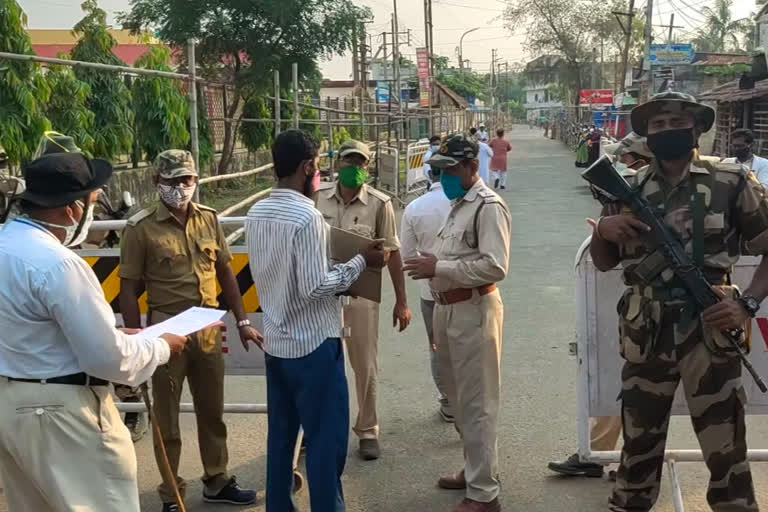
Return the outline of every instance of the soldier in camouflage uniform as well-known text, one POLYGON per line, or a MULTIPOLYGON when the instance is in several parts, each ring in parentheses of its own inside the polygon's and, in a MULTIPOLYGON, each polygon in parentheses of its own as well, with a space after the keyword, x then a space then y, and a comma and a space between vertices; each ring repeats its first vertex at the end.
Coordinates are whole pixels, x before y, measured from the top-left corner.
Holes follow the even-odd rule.
POLYGON ((597 267, 604 272, 622 263, 624 280, 628 287, 618 304, 621 355, 624 359, 621 394, 624 447, 609 510, 617 512, 650 511, 658 496, 670 411, 678 382, 682 382, 694 428, 711 474, 707 498, 712 510, 720 512, 758 511, 746 452, 744 407, 746 402, 739 361, 721 334, 721 330, 744 327, 768 292, 768 260, 764 259, 742 296, 730 283, 730 273, 742 251, 755 255, 768 254, 768 204, 762 186, 740 165, 717 163, 699 158, 696 148, 699 136, 710 129, 714 121, 714 111, 685 94, 670 92, 657 95, 632 111, 632 125, 637 133, 646 137, 654 157, 650 165, 628 179, 676 232, 688 252, 724 300, 701 313, 644 235, 649 228, 631 215, 623 204, 606 205, 594 230, 590 252, 597 267))

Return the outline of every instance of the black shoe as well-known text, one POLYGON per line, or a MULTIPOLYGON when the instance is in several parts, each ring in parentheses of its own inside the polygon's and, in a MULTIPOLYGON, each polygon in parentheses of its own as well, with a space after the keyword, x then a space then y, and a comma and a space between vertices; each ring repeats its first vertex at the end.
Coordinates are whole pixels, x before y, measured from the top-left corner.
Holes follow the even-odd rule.
POLYGON ((500 188, 504 190, 505 188, 506 190, 506 188, 503 184, 500 188))
POLYGON ((586 463, 579 460, 578 454, 572 454, 566 461, 560 462, 551 462, 547 465, 549 469, 557 473, 569 476, 583 476, 599 478, 603 476, 604 469, 602 465, 594 463, 586 463))
POLYGON ((494 184, 494 189, 497 189, 499 186, 499 179, 497 179, 499 178, 495 179, 494 184))
POLYGON ((377 439, 361 439, 359 443, 359 454, 362 459, 366 461, 377 460, 380 456, 380 449, 379 444, 377 439))
POLYGON ((207 502, 216 503, 225 503, 237 505, 247 505, 255 502, 256 498, 256 492, 252 490, 243 489, 237 484, 235 476, 232 476, 226 486, 216 495, 210 495, 206 493, 205 488, 203 491, 203 500, 207 502))
POLYGON ((163 503, 162 510, 162 512, 179 512, 180 509, 178 505, 174 502, 172 503, 163 503))

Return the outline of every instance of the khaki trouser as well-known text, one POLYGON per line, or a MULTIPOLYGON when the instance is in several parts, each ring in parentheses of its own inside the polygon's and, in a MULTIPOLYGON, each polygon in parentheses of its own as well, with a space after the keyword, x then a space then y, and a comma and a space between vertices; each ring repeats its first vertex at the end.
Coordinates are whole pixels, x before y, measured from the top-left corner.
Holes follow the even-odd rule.
POLYGON ((590 435, 591 451, 610 451, 615 450, 618 440, 621 435, 622 427, 621 416, 611 416, 607 417, 597 417, 591 418, 590 435))
POLYGON ((358 415, 352 431, 361 439, 378 439, 379 429, 376 407, 378 376, 377 349, 378 344, 379 304, 363 298, 350 298, 350 304, 344 308, 344 326, 349 329, 349 335, 344 338, 348 353, 348 358, 355 375, 356 394, 358 405, 358 415))
MULTIPOLYGON (((178 476, 178 470, 182 446, 181 434, 179 426, 179 405, 185 378, 188 378, 196 415, 199 447, 204 471, 202 479, 209 494, 216 494, 230 481, 227 471, 228 455, 226 443, 227 432, 223 417, 224 362, 221 347, 220 330, 214 327, 194 335, 183 353, 172 356, 168 364, 158 367, 153 376, 152 383, 155 413, 172 470, 176 478, 183 498, 187 487, 184 479, 178 476)), ((163 502, 176 502, 172 488, 162 483, 157 488, 163 502)), ((154 311, 150 317, 153 324, 173 316, 154 311)), ((159 467, 163 463, 159 446, 155 443, 155 455, 159 467)))
POLYGON ((140 512, 137 479, 137 463, 131 436, 121 419, 107 386, 85 386, 15 382, 0 376, 0 474, 10 512, 140 512))
POLYGON ((472 299, 451 305, 435 305, 434 316, 434 335, 437 345, 441 376, 449 402, 454 406, 455 424, 463 440, 465 461, 466 497, 481 502, 491 502, 499 493, 497 441, 497 427, 500 393, 500 363, 502 342, 503 306, 498 290, 484 296, 479 296, 475 291, 472 299))

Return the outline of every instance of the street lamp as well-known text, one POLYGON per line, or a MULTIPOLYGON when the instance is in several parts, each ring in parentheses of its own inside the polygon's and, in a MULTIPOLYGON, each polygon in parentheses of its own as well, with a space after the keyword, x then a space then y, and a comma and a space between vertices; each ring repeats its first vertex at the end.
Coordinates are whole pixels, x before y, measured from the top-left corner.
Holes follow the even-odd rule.
POLYGON ((463 40, 466 35, 472 32, 479 30, 482 27, 478 27, 465 31, 460 38, 459 49, 459 63, 460 69, 462 72, 464 67, 463 60, 463 40))

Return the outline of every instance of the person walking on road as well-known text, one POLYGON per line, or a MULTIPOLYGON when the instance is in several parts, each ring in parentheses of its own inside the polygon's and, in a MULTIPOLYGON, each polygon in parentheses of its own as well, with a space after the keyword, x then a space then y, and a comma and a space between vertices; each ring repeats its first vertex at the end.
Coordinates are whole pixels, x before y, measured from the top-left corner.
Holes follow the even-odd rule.
POLYGON ((671 406, 680 380, 710 477, 707 500, 713 511, 747 512, 758 511, 747 454, 744 392, 741 361, 721 331, 742 328, 754 317, 768 292, 768 209, 763 186, 741 165, 717 163, 699 158, 696 149, 700 135, 713 127, 715 110, 697 102, 691 95, 669 91, 653 96, 650 101, 633 109, 630 120, 637 134, 647 137, 647 143, 654 156, 650 164, 628 180, 654 211, 663 212, 663 220, 679 237, 722 301, 700 312, 670 269, 658 264, 647 266, 657 253, 643 235, 649 228, 618 204, 607 204, 595 225, 589 251, 598 270, 607 271, 622 264, 625 283, 630 285, 618 303, 620 348, 623 359, 621 402, 624 446, 609 509, 615 512, 649 512, 658 497, 671 406), (741 294, 731 285, 730 274, 742 251, 764 257, 747 288, 741 294))
POLYGON ((109 381, 135 386, 149 378, 157 367, 185 349, 186 338, 167 333, 159 338, 146 336, 133 329, 117 329, 115 316, 91 267, 69 248, 84 242, 93 218, 93 207, 102 186, 107 183, 114 171, 105 160, 90 160, 78 153, 62 153, 43 156, 25 168, 26 190, 21 197, 21 215, 0 230, 0 474, 9 510, 22 512, 72 510, 84 512, 140 512, 136 458, 131 436, 114 404, 109 387, 109 381))
MULTIPOLYGON (((119 273, 121 280, 120 307, 126 326, 136 328, 141 326, 138 298, 140 289, 145 288, 148 296, 147 325, 159 323, 194 306, 218 308, 217 280, 220 285, 225 305, 233 311, 244 348, 249 349, 248 341, 261 345, 261 334, 252 328, 244 310, 238 283, 230 264, 232 257, 215 211, 191 201, 198 179, 192 154, 183 150, 167 150, 159 154, 154 163, 154 178, 161 201, 130 218, 122 235, 119 273)), ((223 419, 224 391, 224 364, 220 328, 214 327, 196 333, 186 351, 153 374, 152 387, 157 419, 172 471, 183 499, 187 483, 177 475, 182 445, 179 423, 179 407, 184 381, 188 378, 197 420, 198 439, 203 466, 203 500, 214 503, 249 504, 255 500, 256 492, 240 488, 235 478, 228 473, 227 429, 223 419)), ((158 488, 165 512, 178 511, 173 487, 164 481, 158 488)), ((158 465, 164 464, 162 453, 156 441, 155 454, 158 465)))
POLYGON ((439 232, 440 246, 436 254, 424 253, 407 261, 405 269, 413 279, 429 279, 431 291, 436 303, 434 313, 434 337, 437 345, 440 373, 450 402, 454 407, 457 429, 463 439, 465 468, 454 475, 439 478, 438 486, 448 489, 466 489, 466 497, 454 508, 454 512, 500 512, 497 444, 500 391, 500 366, 502 339, 503 305, 496 283, 504 279, 508 272, 511 222, 509 211, 502 199, 482 182, 478 175, 478 145, 462 136, 455 136, 443 144, 439 153, 430 159, 430 166, 441 169, 441 182, 445 195, 452 203, 451 210, 439 232))
POLYGON ((346 460, 349 430, 349 400, 341 335, 342 326, 340 296, 347 290, 367 267, 382 268, 386 259, 381 242, 375 242, 363 253, 342 264, 330 267, 328 254, 329 228, 311 199, 319 182, 318 145, 306 132, 289 129, 278 136, 272 149, 273 159, 278 184, 269 197, 255 204, 247 214, 246 231, 250 267, 256 289, 270 291, 260 296, 264 316, 265 340, 264 344, 268 402, 267 478, 266 509, 275 512, 297 511, 293 498, 293 456, 299 428, 303 427, 307 451, 307 468, 312 512, 344 512, 344 502, 341 479, 346 460))
POLYGON ((478 145, 479 153, 478 157, 479 163, 479 169, 478 173, 486 185, 490 187, 490 175, 491 161, 494 157, 494 152, 488 144, 488 140, 486 132, 481 132, 484 134, 479 136, 478 145))
MULTIPOLYGON (((393 327, 398 325, 401 332, 410 324, 411 313, 408 307, 399 241, 397 236, 394 211, 390 197, 366 184, 371 153, 367 146, 362 142, 351 140, 342 144, 339 151, 340 159, 338 182, 322 184, 314 196, 316 205, 329 225, 372 239, 384 239, 384 247, 389 253, 388 268, 395 292, 395 304, 393 312, 393 327)), ((355 374, 358 408, 358 415, 353 429, 359 438, 359 454, 363 460, 375 460, 380 456, 378 415, 376 403, 378 382, 378 346, 379 304, 364 298, 351 298, 344 312, 345 327, 349 327, 349 336, 345 339, 350 362, 355 374)))
POLYGON ((498 190, 498 188, 505 189, 507 175, 508 155, 512 148, 508 141, 504 137, 505 131, 499 128, 496 132, 497 137, 489 143, 494 155, 491 161, 490 166, 492 172, 493 188, 498 190))
MULTIPOLYGON (((446 219, 451 208, 451 204, 443 191, 440 181, 440 169, 436 168, 431 171, 432 186, 428 193, 414 200, 405 208, 401 225, 401 239, 403 259, 408 260, 416 257, 422 252, 436 254, 440 246, 440 240, 437 236, 438 231, 446 219)), ((454 411, 448 400, 444 385, 439 372, 437 352, 433 332, 433 317, 435 302, 429 287, 427 280, 421 282, 420 291, 421 297, 420 301, 422 314, 426 329, 429 347, 431 374, 438 392, 439 400, 439 414, 444 421, 450 423, 454 422, 454 411)))

